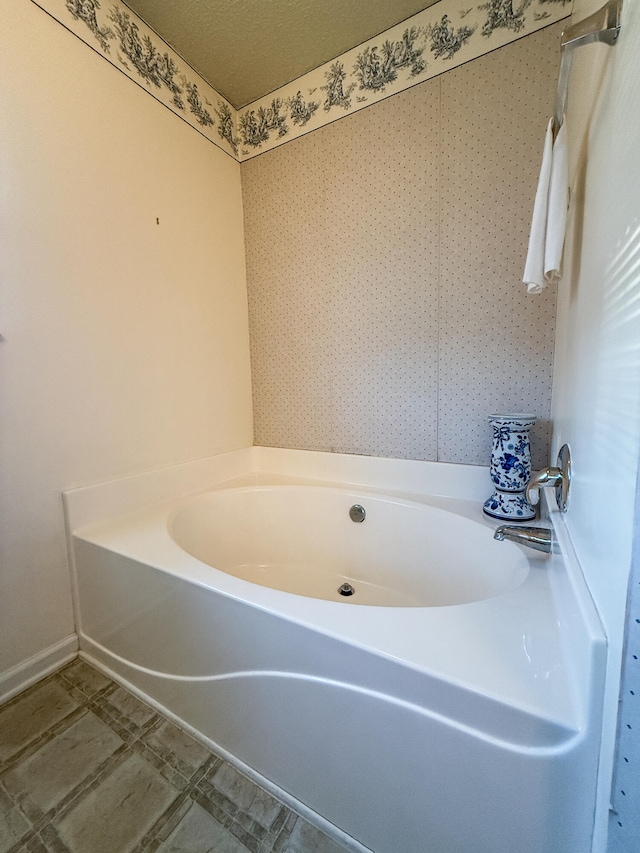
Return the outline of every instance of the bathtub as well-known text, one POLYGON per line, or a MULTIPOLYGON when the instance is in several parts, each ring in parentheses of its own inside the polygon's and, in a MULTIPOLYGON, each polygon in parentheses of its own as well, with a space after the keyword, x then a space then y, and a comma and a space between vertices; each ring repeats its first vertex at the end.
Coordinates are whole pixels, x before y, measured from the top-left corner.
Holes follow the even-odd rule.
POLYGON ((165 471, 67 492, 65 499, 80 647, 85 657, 184 725, 287 803, 352 849, 387 853, 587 853, 593 822, 605 645, 599 623, 560 522, 552 516, 560 545, 551 556, 492 540, 494 526, 482 515, 482 499, 489 483, 485 470, 253 448, 165 471))

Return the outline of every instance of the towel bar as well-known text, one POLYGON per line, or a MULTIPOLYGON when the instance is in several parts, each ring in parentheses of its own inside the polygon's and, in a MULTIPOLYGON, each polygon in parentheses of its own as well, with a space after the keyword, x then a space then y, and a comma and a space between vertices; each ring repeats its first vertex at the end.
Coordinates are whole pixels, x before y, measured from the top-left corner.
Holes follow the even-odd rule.
POLYGON ((601 42, 612 46, 616 42, 620 29, 620 23, 623 0, 609 0, 602 8, 582 21, 571 26, 561 34, 561 59, 554 115, 554 131, 556 135, 563 122, 566 106, 573 48, 590 43, 601 42))

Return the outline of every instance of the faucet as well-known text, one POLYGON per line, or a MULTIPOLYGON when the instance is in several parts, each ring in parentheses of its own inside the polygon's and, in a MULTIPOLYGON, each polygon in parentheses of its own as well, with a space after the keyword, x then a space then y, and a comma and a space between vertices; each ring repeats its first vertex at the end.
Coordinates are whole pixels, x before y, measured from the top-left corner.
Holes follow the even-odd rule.
POLYGON ((506 539, 546 553, 550 553, 552 549, 552 531, 546 528, 509 525, 501 525, 496 530, 494 534, 494 539, 501 541, 506 539))

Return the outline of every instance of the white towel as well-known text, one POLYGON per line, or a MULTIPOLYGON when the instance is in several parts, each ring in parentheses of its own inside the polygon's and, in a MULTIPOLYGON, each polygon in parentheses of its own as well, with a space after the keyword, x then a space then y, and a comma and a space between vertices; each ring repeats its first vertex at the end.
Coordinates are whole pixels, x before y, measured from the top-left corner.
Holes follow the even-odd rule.
POLYGON ((553 142, 553 119, 550 119, 546 132, 540 177, 535 198, 528 252, 523 279, 529 293, 536 294, 541 292, 545 286, 559 278, 565 236, 568 200, 568 161, 565 122, 553 142))

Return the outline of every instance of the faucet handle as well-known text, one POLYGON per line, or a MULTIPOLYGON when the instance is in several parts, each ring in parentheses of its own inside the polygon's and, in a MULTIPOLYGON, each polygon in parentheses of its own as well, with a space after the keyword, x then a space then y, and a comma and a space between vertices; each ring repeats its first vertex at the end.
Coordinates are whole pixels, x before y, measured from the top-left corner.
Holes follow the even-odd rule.
POLYGON ((526 487, 525 494, 527 501, 533 505, 538 504, 540 499, 539 488, 546 486, 556 486, 562 481, 562 471, 556 467, 547 467, 533 474, 526 487))
POLYGON ((525 491, 526 500, 533 505, 537 504, 540 499, 539 489, 546 486, 555 486, 556 500, 560 512, 566 512, 568 503, 568 495, 571 477, 571 459, 569 446, 565 443, 560 450, 557 459, 557 467, 547 467, 536 473, 530 478, 525 491))

